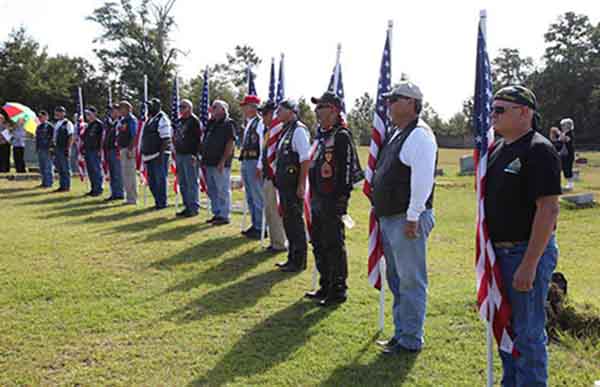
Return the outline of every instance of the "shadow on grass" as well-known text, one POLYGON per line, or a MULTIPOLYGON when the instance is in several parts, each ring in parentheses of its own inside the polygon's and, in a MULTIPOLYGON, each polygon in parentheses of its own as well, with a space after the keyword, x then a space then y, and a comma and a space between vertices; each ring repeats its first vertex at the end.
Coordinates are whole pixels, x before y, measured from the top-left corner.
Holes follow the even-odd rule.
MULTIPOLYGON (((9 192, 5 193, 1 191, 0 190, 0 195, 4 196, 8 199, 16 199, 31 198, 44 195, 48 195, 51 193, 47 191, 36 192, 28 192, 31 191, 35 189, 18 189, 18 191, 22 191, 24 190, 29 191, 27 192, 18 194, 13 194, 14 191, 9 192)), ((6 190, 10 191, 12 189, 5 189, 6 192, 6 190)))
MULTIPOLYGON (((191 223, 178 226, 169 230, 159 231, 148 235, 145 240, 148 241, 167 241, 180 240, 185 239, 188 235, 208 229, 214 227, 210 224, 198 223, 191 223)), ((183 221, 183 219, 179 220, 178 221, 183 221)))
MULTIPOLYGON (((250 277, 223 288, 216 289, 189 303, 184 307, 177 309, 170 313, 165 317, 168 320, 175 320, 181 323, 186 323, 202 319, 208 315, 219 315, 235 313, 248 308, 254 307, 261 298, 268 295, 273 287, 278 283, 292 278, 293 274, 276 271, 270 271, 250 277)), ((184 291, 188 284, 184 283, 182 287, 184 291)))
POLYGON ((390 356, 379 354, 373 362, 366 364, 360 364, 360 358, 368 351, 380 351, 380 348, 375 348, 374 342, 377 337, 377 334, 363 346, 352 362, 334 370, 328 378, 319 385, 320 387, 355 386, 365 386, 369 385, 376 386, 393 385, 395 386, 404 384, 419 354, 406 353, 405 354, 390 356))
POLYGON ((76 199, 78 197, 70 196, 55 195, 45 199, 39 200, 33 200, 22 202, 23 205, 46 205, 51 204, 66 203, 76 199))
MULTIPOLYGON (((109 227, 109 234, 124 233, 135 233, 153 229, 157 226, 172 222, 177 220, 173 217, 164 216, 160 218, 152 218, 137 222, 116 225, 109 227)), ((122 216, 126 216, 125 214, 121 214, 122 216)))
POLYGON ((235 280, 245 273, 253 269, 265 261, 274 257, 274 254, 270 254, 260 249, 260 251, 247 251, 235 257, 228 259, 188 280, 167 290, 168 292, 179 291, 187 291, 195 288, 202 284, 209 284, 218 285, 231 282, 235 280))
POLYGON ((168 258, 158 261, 152 263, 151 266, 158 269, 169 269, 173 266, 181 264, 191 263, 197 261, 205 261, 218 258, 227 251, 235 248, 249 241, 244 237, 227 235, 225 236, 216 238, 208 239, 197 245, 182 251, 168 258))
POLYGON ((263 373, 285 361, 315 333, 310 329, 329 315, 334 309, 330 308, 318 308, 313 303, 300 300, 286 308, 274 314, 254 327, 240 339, 222 359, 214 367, 201 377, 191 382, 189 386, 203 386, 207 385, 218 386, 229 384, 239 378, 250 377, 254 375, 263 373))
MULTIPOLYGON (((154 208, 146 208, 138 209, 131 211, 120 211, 116 213, 107 215, 102 215, 92 216, 84 220, 84 222, 90 222, 103 223, 112 222, 130 219, 130 218, 135 216, 140 215, 154 211, 154 208)), ((117 208, 125 210, 128 207, 124 206, 108 206, 108 208, 117 208)))
POLYGON ((76 217, 90 215, 95 213, 101 211, 111 208, 112 207, 103 205, 103 202, 90 202, 81 204, 79 203, 62 207, 63 209, 54 212, 48 213, 42 216, 43 218, 52 217, 76 217))

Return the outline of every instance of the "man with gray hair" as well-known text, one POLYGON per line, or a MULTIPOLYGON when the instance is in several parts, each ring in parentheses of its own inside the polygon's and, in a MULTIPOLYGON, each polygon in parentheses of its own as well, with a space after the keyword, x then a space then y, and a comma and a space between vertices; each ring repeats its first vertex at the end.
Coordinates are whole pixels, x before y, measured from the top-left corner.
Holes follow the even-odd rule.
POLYGON ((422 107, 423 96, 418 86, 405 80, 384 96, 387 102, 389 116, 393 125, 385 140, 378 158, 373 178, 373 191, 371 199, 380 226, 387 269, 387 280, 393 296, 393 317, 395 328, 394 336, 389 340, 378 343, 384 347, 383 354, 395 354, 420 351, 423 345, 424 325, 426 309, 428 284, 426 261, 428 237, 434 226, 433 202, 434 190, 434 176, 437 157, 437 146, 435 136, 431 128, 419 118, 422 107))
POLYGON ((234 149, 234 142, 236 130, 236 124, 229 116, 229 106, 225 101, 219 100, 215 100, 212 105, 212 113, 211 118, 208 123, 201 147, 202 151, 202 163, 206 168, 206 179, 208 194, 210 200, 213 217, 206 222, 216 225, 229 224, 231 201, 230 176, 231 165, 234 149))
POLYGON ((120 151, 120 156, 123 185, 125 192, 125 204, 135 205, 137 201, 136 161, 136 141, 138 126, 137 118, 132 114, 132 106, 129 102, 124 100, 119 103, 120 120, 118 127, 117 141, 120 151))
POLYGON ((198 156, 200 152, 201 138, 201 133, 200 122, 197 116, 193 114, 193 105, 191 101, 187 99, 183 99, 179 106, 181 119, 174 126, 174 134, 173 138, 176 154, 177 173, 180 190, 185 208, 180 212, 176 216, 185 217, 198 216, 199 206, 198 178, 199 168, 198 156))

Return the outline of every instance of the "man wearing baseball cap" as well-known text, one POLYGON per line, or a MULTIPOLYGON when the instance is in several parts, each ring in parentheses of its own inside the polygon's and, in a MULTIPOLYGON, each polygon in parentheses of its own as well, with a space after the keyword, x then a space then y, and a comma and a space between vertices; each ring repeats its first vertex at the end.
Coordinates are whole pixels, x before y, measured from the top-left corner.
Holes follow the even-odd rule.
POLYGON ((90 106, 84 110, 87 126, 82 134, 83 148, 85 161, 90 183, 92 189, 85 195, 95 197, 100 196, 103 191, 103 174, 101 162, 101 151, 104 123, 97 118, 97 108, 90 106))
POLYGON ((428 236, 432 230, 435 222, 433 210, 434 176, 437 157, 437 146, 435 136, 432 130, 419 116, 423 106, 423 96, 419 87, 412 82, 402 81, 393 90, 383 95, 387 99, 388 114, 393 125, 388 134, 378 158, 373 178, 373 191, 371 199, 380 226, 387 270, 387 280, 394 299, 393 304, 394 335, 390 340, 379 342, 384 347, 383 354, 397 354, 405 352, 417 352, 422 350, 428 286, 426 262, 428 236))
POLYGON ((258 107, 260 103, 260 99, 254 95, 246 95, 240 105, 247 123, 242 135, 240 157, 239 158, 241 162, 241 171, 247 204, 250 212, 252 224, 249 229, 242 231, 245 236, 252 239, 260 239, 262 231, 262 220, 263 204, 262 181, 257 175, 258 163, 262 148, 262 142, 264 127, 262 120, 258 113, 258 107))
POLYGON ((262 117, 264 129, 261 154, 261 159, 257 167, 257 178, 263 180, 263 205, 265 216, 265 222, 269 232, 270 244, 266 249, 273 253, 286 251, 286 239, 281 216, 278 209, 276 189, 274 185, 274 176, 268 160, 268 146, 270 135, 270 129, 277 106, 274 101, 266 101, 260 106, 259 110, 262 117))
POLYGON ((66 110, 62 105, 55 108, 54 116, 56 120, 53 138, 54 160, 55 166, 59 175, 59 188, 53 192, 66 192, 70 191, 71 183, 71 174, 70 153, 73 143, 74 126, 66 117, 66 110))
POLYGON ((287 99, 280 103, 277 112, 277 116, 283 123, 283 133, 277 146, 277 153, 275 179, 275 184, 278 190, 283 214, 283 222, 288 244, 288 258, 286 262, 276 264, 283 272, 299 272, 306 269, 307 249, 307 243, 303 215, 303 203, 306 187, 306 182, 310 160, 310 144, 308 128, 298 119, 298 104, 295 100, 287 99))
POLYGON ((561 193, 560 176, 561 166, 559 157, 551 142, 535 130, 537 101, 533 91, 521 86, 510 86, 501 89, 495 94, 492 109, 492 123, 496 132, 503 137, 495 144, 488 163, 485 194, 485 211, 488 230, 501 271, 504 289, 512 310, 510 326, 514 335, 514 344, 519 357, 500 351, 504 371, 502 386, 546 386, 548 377, 547 336, 545 330, 545 305, 552 274, 557 264, 558 250, 554 234, 556 227, 559 210, 558 198, 561 193))

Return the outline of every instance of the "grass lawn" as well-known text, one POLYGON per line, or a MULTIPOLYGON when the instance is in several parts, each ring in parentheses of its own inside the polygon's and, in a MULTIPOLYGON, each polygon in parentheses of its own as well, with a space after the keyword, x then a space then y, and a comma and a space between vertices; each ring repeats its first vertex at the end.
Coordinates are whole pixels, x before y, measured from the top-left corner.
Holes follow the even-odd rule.
MULTIPOLYGON (((285 257, 265 254, 257 243, 239 235, 240 215, 235 215, 231 226, 215 228, 204 225, 205 213, 199 218, 175 220, 173 207, 156 213, 149 208, 121 206, 82 196, 88 187, 74 179, 74 190, 68 194, 53 194, 34 188, 38 181, 17 182, 0 179, 0 385, 105 385, 184 386, 188 385, 285 386, 480 386, 485 384, 485 327, 475 312, 474 235, 474 206, 473 177, 457 177, 458 159, 465 150, 442 150, 439 164, 445 171, 436 193, 436 226, 430 239, 428 260, 430 286, 425 349, 418 356, 382 357, 374 342, 377 332, 378 293, 367 284, 366 268, 368 203, 359 190, 354 191, 350 211, 357 225, 346 235, 350 258, 349 301, 335 309, 321 309, 301 297, 310 288, 313 259, 309 254, 309 270, 297 276, 276 272, 273 264, 285 257)), ((579 303, 590 303, 600 309, 600 207, 576 210, 563 205, 558 233, 561 255, 558 269, 568 277, 570 297, 579 303)), ((579 342, 568 337, 550 345, 550 386, 590 386, 600 378, 600 342, 579 342)), ((600 200, 600 153, 585 153, 590 165, 581 168, 583 181, 576 186, 580 191, 595 191, 600 200)), ((388 337, 392 330, 388 293, 385 331, 379 337, 388 337)), ((495 363, 497 381, 501 371, 497 355, 495 363)))

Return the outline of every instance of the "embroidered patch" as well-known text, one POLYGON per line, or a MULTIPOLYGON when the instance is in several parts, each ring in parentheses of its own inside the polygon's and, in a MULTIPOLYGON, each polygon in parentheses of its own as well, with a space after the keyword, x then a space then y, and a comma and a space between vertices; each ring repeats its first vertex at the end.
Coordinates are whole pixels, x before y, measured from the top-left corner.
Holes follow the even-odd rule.
POLYGON ((327 151, 325 154, 325 159, 328 163, 332 161, 333 159, 333 153, 331 151, 327 151))
POLYGON ((522 165, 519 158, 515 158, 504 170, 504 172, 505 172, 518 175, 520 172, 522 165))
POLYGON ((330 164, 326 162, 326 163, 323 164, 321 168, 321 174, 322 178, 328 179, 326 178, 331 178, 333 174, 333 170, 330 164))

